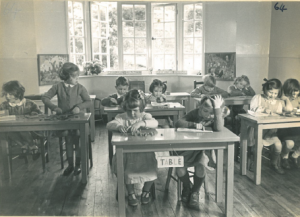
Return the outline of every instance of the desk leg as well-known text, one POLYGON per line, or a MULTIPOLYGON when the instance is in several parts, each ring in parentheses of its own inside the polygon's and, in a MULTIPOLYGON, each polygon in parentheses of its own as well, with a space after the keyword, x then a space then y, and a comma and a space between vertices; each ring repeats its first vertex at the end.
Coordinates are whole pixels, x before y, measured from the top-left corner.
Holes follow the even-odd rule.
POLYGON ((225 208, 226 216, 233 216, 233 195, 234 177, 234 143, 228 143, 227 158, 227 168, 226 187, 226 194, 225 192, 226 197, 225 208))
POLYGON ((0 146, 2 161, 3 168, 4 174, 4 178, 6 179, 10 179, 11 177, 11 170, 9 162, 8 151, 8 143, 6 139, 5 141, 5 134, 3 133, 1 134, 0 135, 0 146))
POLYGON ((92 105, 90 109, 91 113, 90 121, 91 127, 91 141, 94 142, 95 138, 95 111, 94 104, 94 100, 92 100, 92 105))
POLYGON ((125 191, 124 178, 124 174, 123 155, 123 149, 121 148, 116 148, 117 166, 117 178, 118 190, 119 216, 126 216, 125 201, 125 191))
POLYGON ((109 160, 110 166, 112 164, 113 152, 113 147, 111 143, 112 136, 112 132, 110 131, 108 131, 108 148, 109 156, 109 160))
POLYGON ((240 145, 240 171, 241 175, 246 175, 247 165, 247 121, 246 121, 243 119, 242 118, 241 124, 241 128, 240 145))
POLYGON ((260 185, 261 183, 261 169, 262 151, 262 145, 263 147, 262 140, 262 136, 263 130, 261 125, 257 125, 257 126, 255 129, 255 134, 256 148, 255 152, 256 152, 254 157, 255 167, 254 180, 256 185, 260 185))
POLYGON ((86 184, 87 182, 88 177, 87 176, 87 152, 88 154, 87 149, 87 136, 86 132, 88 131, 88 124, 81 124, 80 127, 80 136, 81 154, 81 164, 82 176, 82 180, 81 180, 83 184, 86 184))
POLYGON ((215 201, 218 203, 222 202, 223 178, 223 160, 224 150, 222 149, 218 149, 217 152, 217 160, 216 177, 216 183, 215 188, 216 186, 215 193, 216 191, 215 201))

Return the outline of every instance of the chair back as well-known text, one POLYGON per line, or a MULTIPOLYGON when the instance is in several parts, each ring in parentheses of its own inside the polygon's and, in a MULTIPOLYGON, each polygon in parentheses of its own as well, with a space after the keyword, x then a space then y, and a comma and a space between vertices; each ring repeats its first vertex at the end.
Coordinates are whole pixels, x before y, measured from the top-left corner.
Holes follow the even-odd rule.
POLYGON ((201 86, 205 83, 202 81, 196 82, 198 81, 194 80, 194 89, 196 89, 198 85, 202 85, 201 86))
POLYGON ((144 93, 145 91, 145 81, 129 81, 129 90, 135 89, 142 90, 144 93))

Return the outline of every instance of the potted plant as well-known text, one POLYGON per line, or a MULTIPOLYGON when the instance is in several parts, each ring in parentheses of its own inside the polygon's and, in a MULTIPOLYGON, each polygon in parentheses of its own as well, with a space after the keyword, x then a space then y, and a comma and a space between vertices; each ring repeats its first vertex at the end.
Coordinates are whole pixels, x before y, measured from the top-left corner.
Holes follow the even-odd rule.
POLYGON ((104 67, 103 66, 98 60, 94 60, 92 61, 88 61, 83 64, 84 69, 85 71, 85 75, 92 75, 96 74, 97 75, 101 73, 104 67))

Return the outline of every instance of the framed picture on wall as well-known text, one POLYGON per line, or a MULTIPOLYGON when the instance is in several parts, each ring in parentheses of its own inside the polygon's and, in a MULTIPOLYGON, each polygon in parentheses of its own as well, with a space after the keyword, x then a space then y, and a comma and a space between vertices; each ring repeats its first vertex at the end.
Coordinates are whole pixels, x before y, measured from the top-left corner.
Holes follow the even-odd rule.
POLYGON ((215 53, 205 53, 205 75, 209 74, 214 76, 217 80, 233 80, 236 76, 236 54, 235 52, 221 53, 213 52, 215 53))
POLYGON ((64 63, 69 61, 69 55, 67 54, 38 54, 37 60, 38 64, 38 68, 39 86, 50 85, 56 84, 62 80, 59 77, 58 72, 60 68, 63 64, 64 63))

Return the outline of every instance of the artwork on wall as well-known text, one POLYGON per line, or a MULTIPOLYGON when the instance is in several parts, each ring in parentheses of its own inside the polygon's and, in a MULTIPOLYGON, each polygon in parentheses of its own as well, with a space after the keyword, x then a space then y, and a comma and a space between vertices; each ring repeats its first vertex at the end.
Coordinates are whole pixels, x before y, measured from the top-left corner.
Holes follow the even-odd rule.
POLYGON ((217 80, 233 80, 236 76, 236 52, 220 53, 214 52, 216 53, 205 53, 205 75, 209 74, 214 76, 217 80))
POLYGON ((61 81, 61 80, 58 73, 60 68, 63 64, 63 63, 68 62, 69 58, 69 54, 38 54, 38 59, 37 57, 38 63, 38 70, 39 82, 39 86, 50 85, 56 84, 57 83, 61 81))

